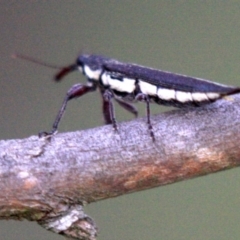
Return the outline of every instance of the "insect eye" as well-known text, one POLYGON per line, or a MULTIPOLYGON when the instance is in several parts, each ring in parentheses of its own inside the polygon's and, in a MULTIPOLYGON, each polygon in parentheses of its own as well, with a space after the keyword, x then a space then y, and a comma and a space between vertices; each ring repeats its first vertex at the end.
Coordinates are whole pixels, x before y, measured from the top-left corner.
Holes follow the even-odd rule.
POLYGON ((76 63, 77 69, 81 72, 83 72, 83 64, 84 66, 82 59, 81 61, 81 56, 77 58, 76 63))
POLYGON ((83 65, 83 61, 82 63, 80 56, 78 59, 77 57, 76 64, 78 67, 82 67, 83 65))

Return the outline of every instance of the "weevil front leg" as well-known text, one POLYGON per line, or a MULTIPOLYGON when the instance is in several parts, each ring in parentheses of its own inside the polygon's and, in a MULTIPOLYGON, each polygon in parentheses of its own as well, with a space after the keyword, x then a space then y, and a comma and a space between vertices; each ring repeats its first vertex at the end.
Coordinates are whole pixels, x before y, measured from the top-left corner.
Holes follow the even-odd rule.
POLYGON ((41 132, 39 133, 39 137, 47 136, 51 136, 57 132, 58 126, 61 120, 66 109, 67 104, 69 100, 79 97, 80 97, 87 93, 95 90, 96 88, 96 86, 95 85, 91 85, 91 86, 79 84, 75 84, 69 89, 65 97, 61 107, 59 111, 53 124, 52 130, 49 132, 41 132))

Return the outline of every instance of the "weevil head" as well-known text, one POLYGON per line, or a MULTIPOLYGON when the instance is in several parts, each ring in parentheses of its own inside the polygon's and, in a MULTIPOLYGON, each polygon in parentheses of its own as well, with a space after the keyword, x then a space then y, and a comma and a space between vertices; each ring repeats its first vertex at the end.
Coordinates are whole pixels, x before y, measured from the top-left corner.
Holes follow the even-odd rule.
POLYGON ((90 80, 94 81, 98 81, 103 70, 103 67, 104 63, 109 59, 104 57, 96 55, 91 55, 83 54, 85 55, 80 55, 77 59, 76 63, 79 70, 80 71, 90 80))
POLYGON ((103 70, 103 66, 105 62, 109 60, 110 59, 101 56, 95 55, 90 55, 84 54, 79 56, 74 64, 68 66, 61 69, 55 76, 55 80, 58 81, 59 81, 68 74, 73 71, 78 70, 82 73, 91 81, 98 81, 103 70))

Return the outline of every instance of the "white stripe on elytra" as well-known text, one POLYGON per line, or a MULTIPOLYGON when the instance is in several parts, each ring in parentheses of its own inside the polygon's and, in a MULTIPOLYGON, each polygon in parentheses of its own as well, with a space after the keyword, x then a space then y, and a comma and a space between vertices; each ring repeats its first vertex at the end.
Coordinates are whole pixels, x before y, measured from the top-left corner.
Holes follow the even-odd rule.
POLYGON ((194 102, 202 102, 210 100, 209 99, 207 95, 205 94, 207 93, 194 92, 193 94, 192 92, 192 97, 194 102))
POLYGON ((106 86, 110 86, 110 88, 117 91, 122 92, 132 93, 135 89, 135 79, 128 78, 124 77, 124 78, 120 80, 115 78, 112 78, 110 74, 106 72, 104 72, 101 77, 102 81, 102 83, 106 86))
POLYGON ((219 93, 209 92, 211 93, 203 92, 194 92, 192 93, 190 92, 176 91, 172 89, 159 88, 157 92, 157 95, 160 99, 168 101, 172 100, 176 100, 179 102, 185 103, 186 102, 200 102, 218 99, 220 96, 220 94, 219 93))
POLYGON ((160 99, 165 100, 174 100, 175 98, 175 90, 172 89, 160 88, 157 90, 157 95, 160 99))
POLYGON ((219 98, 220 96, 220 94, 219 93, 209 92, 211 93, 206 93, 207 97, 211 100, 214 100, 219 98))
POLYGON ((190 92, 176 91, 175 97, 177 101, 182 102, 182 103, 189 102, 193 101, 192 96, 192 94, 190 92))
POLYGON ((150 96, 156 96, 157 94, 157 88, 156 86, 143 81, 139 80, 139 86, 142 93, 150 96))

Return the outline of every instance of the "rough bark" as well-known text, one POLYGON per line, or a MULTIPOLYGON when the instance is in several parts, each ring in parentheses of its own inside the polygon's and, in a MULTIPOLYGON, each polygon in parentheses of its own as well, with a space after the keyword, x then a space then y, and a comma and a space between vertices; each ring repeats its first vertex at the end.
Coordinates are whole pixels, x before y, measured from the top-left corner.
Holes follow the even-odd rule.
POLYGON ((180 181, 234 167, 240 165, 240 95, 236 95, 201 108, 176 110, 151 117, 156 140, 154 144, 148 132, 145 118, 137 119, 130 122, 119 124, 119 133, 115 133, 110 125, 89 130, 58 134, 51 139, 39 138, 35 136, 23 139, 0 141, 0 218, 27 219, 37 221, 45 228, 75 239, 96 239, 97 229, 92 219, 83 213, 82 206, 85 204, 112 197, 180 181))

